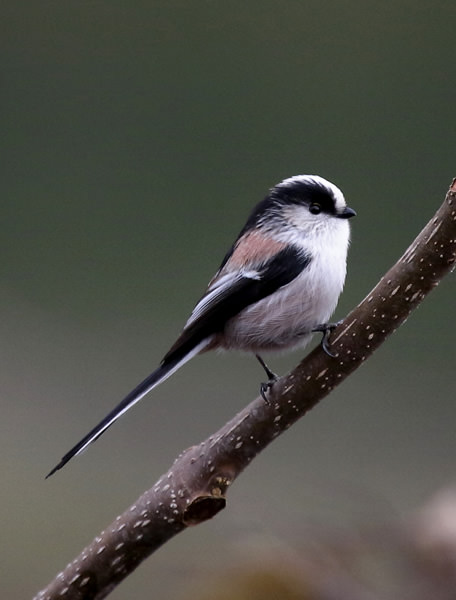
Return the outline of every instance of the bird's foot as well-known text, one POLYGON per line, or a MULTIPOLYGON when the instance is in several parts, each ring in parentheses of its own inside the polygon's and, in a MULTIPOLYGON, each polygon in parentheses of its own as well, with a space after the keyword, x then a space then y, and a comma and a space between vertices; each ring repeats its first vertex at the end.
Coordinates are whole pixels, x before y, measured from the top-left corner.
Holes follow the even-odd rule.
POLYGON ((324 352, 330 357, 334 358, 337 356, 331 352, 328 345, 329 339, 332 332, 342 321, 343 320, 333 323, 320 324, 313 328, 311 332, 319 332, 323 334, 321 342, 321 346, 324 352))
POLYGON ((280 377, 272 371, 258 354, 255 354, 256 357, 265 371, 268 378, 268 382, 262 382, 260 386, 260 394, 265 402, 268 406, 270 403, 267 397, 267 395, 274 384, 280 377))
POLYGON ((269 400, 267 395, 275 383, 278 379, 278 376, 274 379, 269 380, 266 382, 262 382, 260 385, 260 394, 267 405, 270 405, 271 403, 269 400))

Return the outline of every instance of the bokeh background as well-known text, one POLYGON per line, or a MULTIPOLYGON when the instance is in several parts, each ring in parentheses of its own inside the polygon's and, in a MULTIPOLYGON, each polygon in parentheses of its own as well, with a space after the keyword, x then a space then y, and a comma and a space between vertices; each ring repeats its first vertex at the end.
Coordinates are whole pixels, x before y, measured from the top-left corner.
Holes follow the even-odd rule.
MULTIPOLYGON (((46 482, 43 476, 116 402, 154 368, 177 334, 253 205, 276 182, 295 173, 318 173, 340 185, 358 215, 353 224, 347 283, 336 314, 339 319, 362 299, 438 208, 456 170, 454 146, 456 93, 454 32, 456 5, 453 1, 250 1, 24 1, 3 3, 0 20, 2 145, 0 223, 0 386, 1 550, 2 590, 10 599, 31 597, 146 488, 150 487, 181 450, 211 434, 255 395, 262 375, 255 360, 245 356, 211 355, 197 358, 139 405, 84 454, 46 482)), ((411 513, 437 490, 455 482, 454 301, 456 286, 451 274, 367 364, 257 459, 230 490, 228 507, 219 517, 172 540, 111 595, 112 599, 182 598, 197 580, 253 548, 305 544, 318 529, 343 531, 367 523, 383 523, 411 513)), ((302 357, 299 353, 270 361, 276 371, 285 372, 302 357)))

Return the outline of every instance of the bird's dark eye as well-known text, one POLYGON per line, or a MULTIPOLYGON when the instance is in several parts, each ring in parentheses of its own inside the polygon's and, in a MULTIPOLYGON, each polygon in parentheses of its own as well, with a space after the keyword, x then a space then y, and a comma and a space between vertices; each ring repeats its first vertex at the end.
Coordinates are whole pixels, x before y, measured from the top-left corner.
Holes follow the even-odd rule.
POLYGON ((312 203, 309 207, 309 209, 310 213, 316 215, 320 213, 322 209, 321 205, 317 203, 312 203))

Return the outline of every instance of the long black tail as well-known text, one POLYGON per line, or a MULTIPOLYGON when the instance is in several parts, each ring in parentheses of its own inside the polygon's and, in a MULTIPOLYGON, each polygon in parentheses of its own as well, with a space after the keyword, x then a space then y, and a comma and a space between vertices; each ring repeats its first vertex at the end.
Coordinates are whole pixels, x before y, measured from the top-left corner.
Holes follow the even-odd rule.
POLYGON ((49 473, 46 477, 46 479, 59 470, 74 457, 83 452, 90 444, 96 440, 118 419, 155 387, 163 381, 204 348, 209 343, 205 340, 193 348, 183 356, 179 353, 170 359, 165 358, 161 365, 134 389, 95 427, 70 450, 65 454, 61 460, 49 473))

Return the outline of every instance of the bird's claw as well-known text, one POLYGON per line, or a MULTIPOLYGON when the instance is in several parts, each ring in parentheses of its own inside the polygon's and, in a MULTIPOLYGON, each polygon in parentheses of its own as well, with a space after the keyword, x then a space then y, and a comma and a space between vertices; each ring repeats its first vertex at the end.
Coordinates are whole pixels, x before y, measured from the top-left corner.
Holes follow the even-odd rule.
POLYGON ((318 325, 311 332, 319 332, 323 334, 321 342, 321 346, 324 352, 331 357, 335 359, 336 355, 330 351, 328 343, 332 331, 343 321, 339 321, 335 323, 330 323, 318 325))
POLYGON ((267 396, 267 395, 271 389, 278 379, 278 378, 275 374, 274 376, 270 378, 267 382, 262 382, 260 385, 260 394, 266 404, 269 405, 271 404, 267 396))
POLYGON ((265 402, 268 406, 270 403, 267 397, 267 395, 274 384, 279 378, 267 365, 261 357, 260 355, 256 354, 256 357, 265 371, 268 378, 268 382, 262 382, 260 386, 260 394, 265 402))

